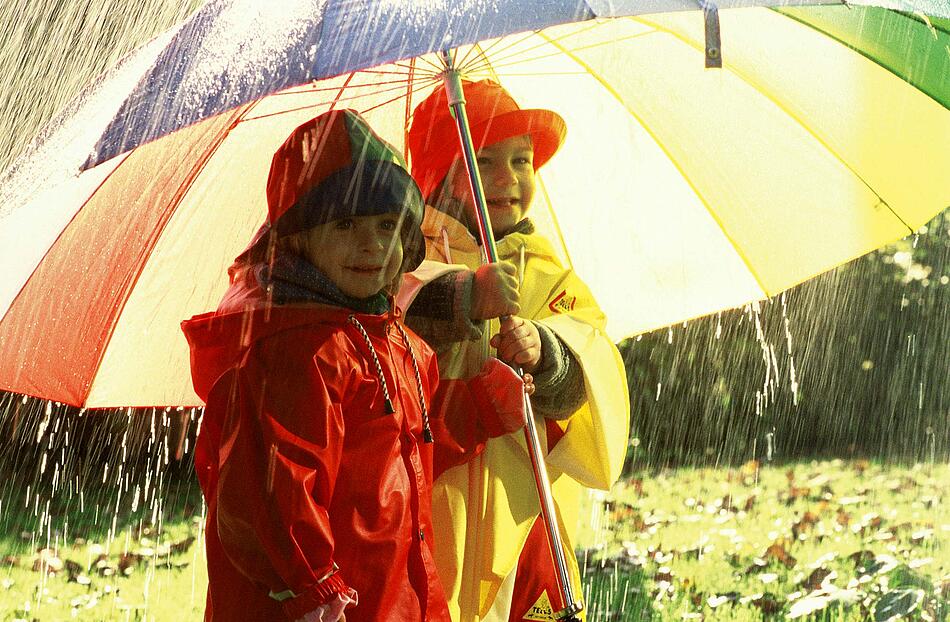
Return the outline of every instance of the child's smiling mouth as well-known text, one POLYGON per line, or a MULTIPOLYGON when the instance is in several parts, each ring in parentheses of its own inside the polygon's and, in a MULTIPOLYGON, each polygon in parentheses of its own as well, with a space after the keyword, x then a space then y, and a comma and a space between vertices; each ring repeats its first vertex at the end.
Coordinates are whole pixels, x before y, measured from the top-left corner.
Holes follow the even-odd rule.
POLYGON ((487 204, 493 207, 499 208, 503 208, 515 206, 520 204, 520 199, 516 198, 502 197, 504 198, 491 198, 486 200, 487 204))
POLYGON ((379 265, 373 265, 371 266, 347 266, 346 270, 354 272, 358 274, 365 275, 372 275, 377 273, 383 270, 383 266, 379 265))

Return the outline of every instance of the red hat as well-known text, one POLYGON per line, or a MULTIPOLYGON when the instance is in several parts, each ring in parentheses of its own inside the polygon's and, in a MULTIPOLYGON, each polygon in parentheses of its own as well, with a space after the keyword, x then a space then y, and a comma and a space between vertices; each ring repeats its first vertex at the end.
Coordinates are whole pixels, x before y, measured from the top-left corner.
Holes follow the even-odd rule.
MULTIPOLYGON (((542 109, 522 109, 505 89, 491 80, 473 82, 462 80, 470 128, 475 150, 502 140, 526 134, 532 138, 535 171, 543 165, 558 151, 566 136, 566 125, 562 117, 553 111, 542 109)), ((428 198, 444 179, 451 165, 461 152, 455 121, 450 112, 444 85, 440 86, 415 108, 407 139, 412 174, 419 185, 423 196, 428 198)))
POLYGON ((239 258, 252 259, 265 251, 272 232, 277 237, 282 237, 342 218, 397 213, 403 214, 404 270, 412 270, 423 260, 425 251, 420 228, 424 209, 422 197, 399 152, 376 134, 359 114, 352 110, 333 110, 318 116, 297 127, 274 155, 266 189, 269 217, 248 248, 239 258))

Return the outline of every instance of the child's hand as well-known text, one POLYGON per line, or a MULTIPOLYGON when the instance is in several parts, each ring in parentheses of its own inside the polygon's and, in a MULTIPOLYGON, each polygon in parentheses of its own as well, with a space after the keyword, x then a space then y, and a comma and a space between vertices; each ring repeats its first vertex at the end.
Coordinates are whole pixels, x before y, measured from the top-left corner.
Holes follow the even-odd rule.
POLYGON ((520 297, 517 270, 515 266, 506 262, 484 264, 474 271, 472 290, 472 300, 471 319, 476 320, 490 319, 517 314, 520 310, 520 297))
POLYGON ((539 364, 541 357, 541 342, 539 333, 536 326, 531 321, 515 316, 511 316, 502 320, 499 333, 491 338, 490 345, 498 351, 498 357, 507 363, 521 366, 524 371, 533 372, 539 364))
POLYGON ((529 396, 534 394, 535 390, 535 386, 533 380, 533 376, 529 373, 522 373, 522 379, 524 386, 524 392, 529 396))

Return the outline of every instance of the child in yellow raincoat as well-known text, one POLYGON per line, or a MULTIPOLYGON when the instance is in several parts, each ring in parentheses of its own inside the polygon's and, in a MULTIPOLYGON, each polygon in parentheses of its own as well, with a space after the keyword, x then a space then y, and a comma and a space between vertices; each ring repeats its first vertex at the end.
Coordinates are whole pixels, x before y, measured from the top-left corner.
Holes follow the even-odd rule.
MULTIPOLYGON (((532 399, 560 520, 562 535, 576 594, 581 595, 580 576, 572 545, 582 487, 608 489, 620 474, 628 437, 629 405, 625 375, 619 353, 604 331, 606 319, 586 286, 572 270, 562 266, 549 240, 537 233, 527 215, 535 189, 535 173, 559 148, 567 131, 562 117, 549 110, 522 110, 504 88, 489 80, 463 83, 471 129, 501 263, 483 266, 468 181, 443 88, 439 88, 416 108, 407 141, 413 173, 427 202, 423 226, 429 260, 405 280, 400 300, 413 300, 406 321, 435 348, 443 382, 471 377, 489 354, 486 335, 502 360, 518 364, 534 375, 536 391, 532 399), (510 315, 503 323, 485 320, 510 315)), ((433 512, 439 574, 448 594, 452 618, 460 622, 483 620, 547 620, 558 607, 555 576, 541 519, 534 477, 522 433, 491 439, 480 458, 445 472, 433 485, 433 512)))

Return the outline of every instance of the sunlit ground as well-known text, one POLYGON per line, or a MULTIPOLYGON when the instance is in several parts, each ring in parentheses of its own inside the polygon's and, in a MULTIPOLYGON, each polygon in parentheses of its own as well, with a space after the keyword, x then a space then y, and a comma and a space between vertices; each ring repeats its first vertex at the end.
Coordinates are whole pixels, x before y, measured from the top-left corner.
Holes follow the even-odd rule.
POLYGON ((950 514, 946 498, 950 469, 946 464, 894 467, 860 461, 837 460, 764 467, 753 461, 738 469, 684 469, 639 475, 616 486, 610 495, 596 500, 595 528, 584 535, 588 605, 594 620, 754 620, 771 619, 884 620, 893 619, 943 620, 947 618, 950 592, 950 514))
MULTIPOLYGON (((589 527, 581 535, 579 556, 585 567, 585 594, 590 620, 869 620, 945 620, 950 609, 950 514, 946 497, 950 466, 941 463, 899 467, 856 461, 836 460, 761 467, 754 462, 737 469, 681 469, 638 474, 617 485, 610 495, 591 496, 589 527)), ((200 620, 206 583, 198 492, 192 484, 168 494, 165 522, 155 525, 146 515, 98 541, 83 538, 33 532, 7 533, 1 541, 4 567, 0 573, 0 610, 3 620, 200 620)), ((20 512, 26 525, 34 509, 10 507, 8 495, 3 511, 5 521, 20 512)))

